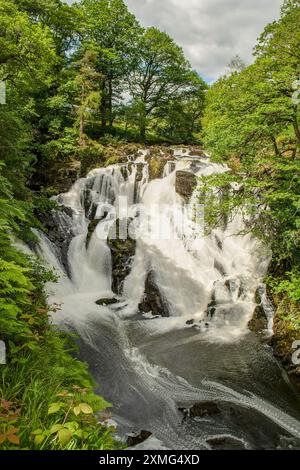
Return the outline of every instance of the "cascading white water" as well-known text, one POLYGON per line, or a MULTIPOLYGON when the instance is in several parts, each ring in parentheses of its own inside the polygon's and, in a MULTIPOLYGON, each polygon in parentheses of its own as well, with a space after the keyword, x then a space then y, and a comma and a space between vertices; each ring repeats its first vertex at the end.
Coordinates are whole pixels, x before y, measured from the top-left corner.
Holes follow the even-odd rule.
MULTIPOLYGON (((58 203, 71 210, 72 216, 60 215, 57 220, 60 226, 72 233, 67 255, 67 270, 60 259, 59 249, 42 234, 39 251, 59 275, 58 283, 49 285, 49 302, 61 305, 61 310, 53 316, 53 321, 63 328, 68 327, 78 332, 83 343, 82 350, 93 370, 91 349, 99 355, 100 369, 93 372, 103 385, 105 393, 115 406, 119 403, 118 413, 120 428, 128 429, 132 426, 142 426, 143 417, 132 411, 131 401, 134 396, 147 396, 146 404, 152 411, 145 420, 149 430, 163 443, 170 448, 209 448, 208 437, 224 435, 233 437, 251 447, 246 437, 241 437, 237 431, 214 422, 215 432, 207 430, 203 422, 202 435, 180 439, 181 418, 175 403, 209 400, 218 401, 252 409, 266 416, 294 436, 300 438, 300 423, 261 398, 237 390, 231 382, 227 387, 214 376, 208 386, 202 364, 198 379, 196 366, 192 371, 194 385, 177 377, 184 374, 184 370, 173 371, 169 361, 169 354, 176 362, 176 350, 190 358, 191 348, 216 348, 230 349, 233 345, 238 349, 249 333, 248 324, 255 307, 255 291, 261 285, 269 260, 260 243, 249 235, 241 235, 243 220, 237 215, 224 230, 217 229, 205 238, 201 232, 201 227, 195 227, 189 213, 185 212, 183 199, 176 192, 176 171, 183 170, 199 176, 228 171, 225 166, 212 163, 208 158, 193 156, 186 150, 176 150, 172 161, 167 162, 162 179, 149 181, 148 151, 144 151, 136 159, 130 158, 128 163, 93 170, 88 176, 77 181, 69 192, 56 197, 58 203), (111 253, 104 236, 99 239, 99 232, 108 224, 107 206, 114 207, 118 218, 118 197, 125 197, 129 207, 140 202, 148 214, 155 204, 155 210, 145 230, 141 213, 135 217, 139 235, 136 243, 136 250, 129 274, 125 280, 120 297, 112 292, 112 270, 111 253), (139 306, 144 295, 146 280, 149 272, 155 273, 155 282, 168 310, 168 317, 155 316, 141 312, 139 306), (115 298, 119 301, 110 307, 96 305, 95 300, 115 298), (156 345, 158 366, 154 366, 147 357, 153 355, 152 343, 156 345), (93 233, 89 234, 90 223, 96 218, 99 222, 93 228, 93 233), (128 393, 119 390, 118 381, 128 388, 128 393), (191 231, 187 235, 182 229, 182 220, 191 231), (130 426, 128 408, 135 416, 130 426), (108 373, 110 365, 114 382, 108 373), (137 180, 137 175, 141 170, 141 177, 137 180)), ((197 187, 191 199, 192 204, 197 201, 197 187)))

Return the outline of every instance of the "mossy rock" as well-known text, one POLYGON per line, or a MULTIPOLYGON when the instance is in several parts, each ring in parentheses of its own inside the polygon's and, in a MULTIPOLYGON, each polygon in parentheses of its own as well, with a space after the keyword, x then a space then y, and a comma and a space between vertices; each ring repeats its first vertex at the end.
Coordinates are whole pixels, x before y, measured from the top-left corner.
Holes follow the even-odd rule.
POLYGON ((152 434, 151 432, 142 430, 140 433, 128 436, 127 441, 127 445, 130 447, 135 446, 147 440, 152 434))
POLYGON ((267 329, 268 327, 268 319, 267 319, 264 311, 261 305, 257 305, 257 307, 256 307, 252 318, 248 324, 249 329, 253 332, 262 332, 262 331, 267 329))
POLYGON ((163 174, 166 163, 172 159, 171 155, 159 155, 155 156, 151 156, 148 160, 149 166, 149 174, 150 180, 158 179, 163 177, 163 174))
POLYGON ((139 305, 139 310, 144 313, 148 313, 151 312, 155 316, 169 317, 169 309, 167 303, 164 298, 160 291, 156 281, 154 273, 150 271, 147 276, 145 284, 145 289, 144 296, 142 301, 139 305))
POLYGON ((197 177, 193 174, 189 172, 185 171, 177 171, 176 173, 176 177, 175 188, 176 192, 185 199, 187 200, 191 197, 194 190, 197 184, 197 177))
POLYGON ((136 241, 130 238, 124 240, 120 238, 119 227, 120 229, 120 223, 119 218, 110 230, 110 233, 108 237, 108 245, 111 250, 112 258, 112 289, 115 294, 121 295, 124 281, 129 274, 131 270, 131 266, 133 258, 135 254, 136 246, 136 241))
POLYGON ((216 415, 221 413, 220 409, 216 403, 207 401, 208 402, 202 402, 196 403, 192 406, 189 408, 180 408, 178 409, 191 417, 200 417, 216 415))
POLYGON ((90 221, 88 228, 88 232, 86 240, 86 248, 88 248, 90 241, 94 232, 95 231, 100 220, 101 219, 94 219, 90 221))

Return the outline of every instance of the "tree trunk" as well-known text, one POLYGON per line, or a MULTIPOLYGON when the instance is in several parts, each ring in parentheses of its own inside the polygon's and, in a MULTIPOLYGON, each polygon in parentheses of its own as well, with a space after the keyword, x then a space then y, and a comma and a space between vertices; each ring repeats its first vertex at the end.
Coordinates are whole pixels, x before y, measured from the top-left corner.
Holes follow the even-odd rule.
POLYGON ((107 121, 107 108, 106 89, 106 85, 105 81, 102 82, 101 93, 101 101, 100 106, 101 120, 101 124, 102 132, 105 133, 107 121))
POLYGON ((112 82, 113 81, 109 80, 108 85, 108 103, 109 121, 109 126, 112 130, 114 118, 113 117, 113 105, 112 103, 113 99, 113 95, 112 82))
POLYGON ((84 105, 85 89, 83 84, 82 89, 81 102, 81 106, 79 118, 79 146, 82 147, 85 145, 84 130, 84 124, 85 126, 84 117, 84 111, 85 113, 84 105))
POLYGON ((140 125, 140 137, 142 142, 144 142, 146 137, 146 126, 145 122, 142 122, 140 125))
POLYGON ((79 144, 82 148, 85 144, 84 131, 84 111, 82 111, 80 115, 80 119, 79 134, 79 144))

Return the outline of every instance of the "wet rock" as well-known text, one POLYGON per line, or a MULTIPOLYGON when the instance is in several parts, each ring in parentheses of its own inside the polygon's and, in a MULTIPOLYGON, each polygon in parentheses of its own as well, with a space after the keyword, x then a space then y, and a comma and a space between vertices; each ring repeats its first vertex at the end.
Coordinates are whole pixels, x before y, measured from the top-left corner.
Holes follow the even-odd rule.
POLYGON ((145 441, 150 437, 152 436, 152 433, 147 431, 142 430, 139 434, 135 434, 128 436, 127 440, 127 444, 129 447, 138 445, 139 444, 145 441))
POLYGON ((86 248, 88 248, 90 241, 95 230, 99 222, 99 219, 93 219, 89 224, 88 228, 88 232, 86 240, 86 248))
POLYGON ((144 165, 143 163, 137 163, 136 165, 137 169, 136 176, 136 181, 137 183, 141 181, 142 181, 143 177, 143 173, 144 165))
POLYGON ((256 307, 252 318, 248 324, 249 329, 254 332, 260 332, 268 328, 268 322, 263 309, 260 305, 256 307))
POLYGON ((112 305, 118 303, 118 300, 115 298, 104 298, 96 301, 95 303, 100 306, 107 306, 112 305))
POLYGON ((199 147, 190 147, 189 149, 190 155, 195 156, 201 157, 203 158, 207 158, 207 156, 203 150, 199 147))
POLYGON ((179 408, 179 410, 190 417, 201 417, 214 415, 222 413, 221 412, 221 411, 217 404, 213 402, 198 402, 200 403, 195 403, 192 407, 188 408, 179 408))
POLYGON ((177 171, 176 174, 175 189, 178 194, 187 200, 191 197, 193 191, 197 184, 197 179, 195 175, 189 172, 185 171, 177 171))
POLYGON ((86 248, 88 248, 89 244, 94 233, 100 221, 106 218, 108 214, 108 212, 104 211, 103 216, 100 218, 98 218, 91 220, 88 226, 88 231, 86 241, 86 248))
POLYGON ((97 205, 93 203, 92 190, 87 188, 83 192, 84 204, 84 208, 86 217, 90 220, 93 220, 96 214, 97 209, 97 205))
POLYGON ((66 273, 70 275, 68 261, 68 252, 71 241, 74 236, 72 228, 72 220, 73 212, 71 208, 64 206, 60 206, 58 210, 53 210, 43 217, 43 224, 46 230, 47 237, 55 246, 57 253, 59 259, 66 272, 66 273))
POLYGON ((154 272, 150 271, 147 276, 145 284, 145 291, 143 301, 139 305, 139 310, 145 313, 152 312, 153 316, 158 315, 164 317, 169 317, 169 313, 168 306, 161 293, 158 287, 156 282, 154 272))
POLYGON ((225 281, 225 285, 227 288, 233 301, 236 301, 241 298, 243 299, 245 294, 245 287, 244 282, 238 279, 232 278, 234 279, 228 279, 225 281))
POLYGON ((149 167, 149 176, 150 180, 158 179, 163 177, 164 168, 168 161, 170 161, 171 157, 169 154, 168 155, 164 155, 152 156, 148 159, 149 167))
POLYGON ((223 244, 219 237, 216 235, 215 234, 215 239, 217 244, 217 248, 218 247, 221 252, 223 248, 223 244))
POLYGON ((263 283, 258 288, 255 294, 255 299, 258 305, 256 307, 253 316, 248 325, 249 329, 254 332, 261 332, 268 329, 272 321, 274 314, 274 308, 272 303, 269 299, 267 294, 266 287, 263 283))
POLYGON ((208 439, 207 442, 214 450, 244 450, 245 448, 242 442, 236 439, 226 436, 224 437, 217 437, 208 439))
POLYGON ((130 272, 133 259, 135 253, 136 245, 136 241, 129 237, 124 240, 120 238, 119 227, 120 222, 118 218, 113 227, 111 227, 110 233, 108 237, 108 245, 111 250, 112 256, 112 289, 115 294, 121 295, 124 281, 130 272))
POLYGON ((212 319, 214 316, 216 312, 216 308, 215 304, 210 304, 212 305, 209 305, 206 311, 206 314, 209 319, 212 319))
POLYGON ((135 179, 134 196, 134 201, 137 201, 138 194, 138 190, 139 184, 143 179, 143 172, 145 164, 143 163, 138 163, 137 165, 136 163, 137 170, 135 179))
POLYGON ((70 159, 69 161, 64 159, 57 162, 50 167, 43 168, 43 167, 40 168, 36 175, 37 180, 44 186, 50 186, 55 189, 57 194, 68 192, 72 186, 81 175, 81 161, 74 159, 70 159))
POLYGON ((226 272, 224 267, 223 266, 218 260, 214 260, 214 268, 224 277, 226 276, 226 272))

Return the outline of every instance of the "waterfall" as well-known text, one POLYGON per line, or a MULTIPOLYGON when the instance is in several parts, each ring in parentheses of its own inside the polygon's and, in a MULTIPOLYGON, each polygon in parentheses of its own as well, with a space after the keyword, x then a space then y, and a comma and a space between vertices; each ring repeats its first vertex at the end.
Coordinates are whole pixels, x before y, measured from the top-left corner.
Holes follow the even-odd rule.
POLYGON ((149 180, 149 150, 141 151, 138 157, 128 156, 128 162, 95 169, 75 183, 70 191, 55 198, 62 210, 51 214, 63 238, 66 233, 66 243, 61 246, 40 233, 38 252, 57 273, 59 281, 48 285, 49 302, 60 306, 60 310, 52 315, 52 321, 61 327, 77 332, 80 338, 82 358, 87 360, 99 385, 99 391, 114 404, 113 414, 121 437, 132 430, 147 429, 153 434, 152 442, 159 448, 211 448, 211 439, 230 439, 245 448, 253 448, 258 440, 256 426, 241 429, 226 407, 229 402, 235 408, 252 411, 271 434, 265 445, 280 446, 285 432, 293 438, 300 438, 300 425, 293 394, 282 378, 282 373, 271 353, 247 328, 256 306, 255 292, 262 284, 269 262, 269 255, 260 242, 250 235, 242 234, 244 223, 239 213, 223 228, 214 229, 209 236, 204 236, 203 227, 192 220, 201 184, 200 179, 189 200, 190 204, 176 191, 177 171, 183 171, 196 177, 229 171, 226 166, 214 163, 207 157, 192 155, 187 149, 176 149, 165 166, 162 179, 149 180), (121 225, 124 214, 119 204, 120 198, 127 205, 135 238, 135 255, 128 260, 129 272, 123 281, 121 292, 113 292, 112 283, 114 259, 107 239, 116 219, 121 225), (220 403, 221 416, 195 420, 183 418, 178 404, 190 405, 205 401, 220 403), (163 315, 142 307, 148 294, 165 309, 163 315), (277 398, 274 390, 280 381, 284 398, 277 398), (261 377, 263 367, 269 368, 266 377, 261 377), (97 306, 98 299, 106 300, 97 306), (253 346, 257 356, 253 357, 253 346))

